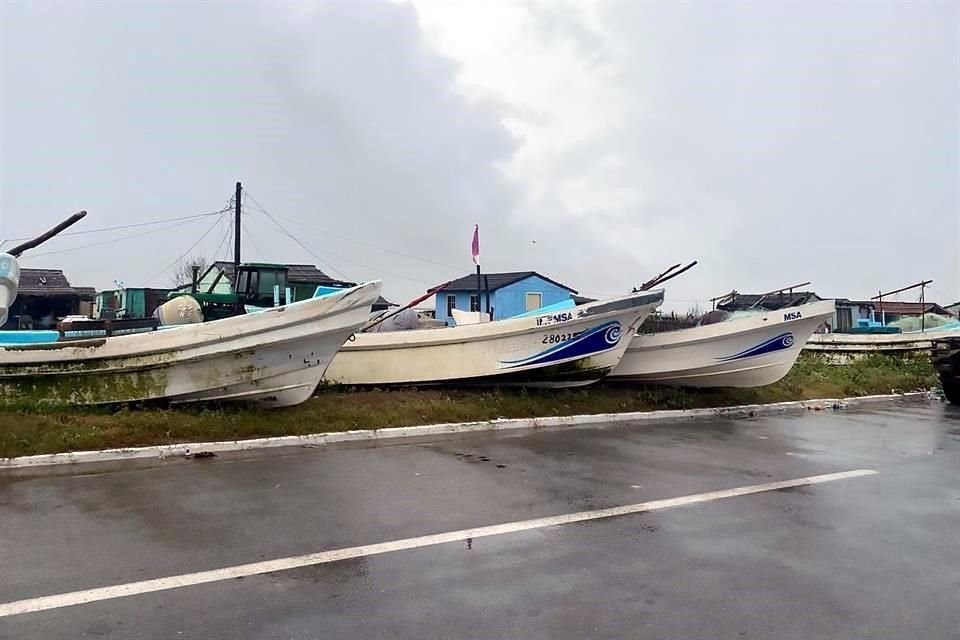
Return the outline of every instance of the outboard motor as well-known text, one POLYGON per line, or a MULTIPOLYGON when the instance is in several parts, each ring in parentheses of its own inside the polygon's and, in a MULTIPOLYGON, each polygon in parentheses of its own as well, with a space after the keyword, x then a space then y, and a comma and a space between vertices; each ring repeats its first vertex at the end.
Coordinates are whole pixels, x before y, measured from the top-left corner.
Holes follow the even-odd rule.
POLYGON ((18 261, 14 256, 6 253, 0 253, 0 327, 6 322, 9 310, 17 296, 20 272, 18 261))
POLYGON ((199 323, 204 321, 202 309, 198 301, 190 295, 182 295, 174 298, 157 307, 153 314, 161 326, 172 326, 199 323))
POLYGON ((419 317, 416 311, 412 307, 401 311, 387 318, 383 321, 371 328, 371 332, 383 333, 386 332, 405 331, 418 329, 419 317))

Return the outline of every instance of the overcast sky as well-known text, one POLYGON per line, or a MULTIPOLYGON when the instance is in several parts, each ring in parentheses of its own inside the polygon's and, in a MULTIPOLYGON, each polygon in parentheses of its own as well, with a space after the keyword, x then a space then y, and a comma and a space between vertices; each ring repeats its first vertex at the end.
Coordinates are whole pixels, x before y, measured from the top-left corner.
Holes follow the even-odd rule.
MULTIPOLYGON (((326 272, 356 280, 382 278, 387 297, 405 302, 433 284, 471 272, 470 238, 479 223, 484 270, 537 270, 590 295, 619 294, 672 263, 697 259, 701 264, 667 288, 671 308, 681 309, 730 290, 761 291, 810 280, 822 296, 861 298, 927 278, 936 280, 927 298, 950 304, 960 297, 960 2, 543 3, 423 2, 218 3, 214 2, 58 3, 3 1, 0 12, 0 239, 33 235, 81 208, 90 212, 77 231, 203 214, 225 208, 236 181, 305 247, 293 242, 247 199, 244 259, 318 263, 326 272)), ((168 285, 173 265, 181 255, 228 258, 227 220, 209 216, 150 226, 62 237, 24 257, 24 266, 62 268, 75 286, 168 285)))

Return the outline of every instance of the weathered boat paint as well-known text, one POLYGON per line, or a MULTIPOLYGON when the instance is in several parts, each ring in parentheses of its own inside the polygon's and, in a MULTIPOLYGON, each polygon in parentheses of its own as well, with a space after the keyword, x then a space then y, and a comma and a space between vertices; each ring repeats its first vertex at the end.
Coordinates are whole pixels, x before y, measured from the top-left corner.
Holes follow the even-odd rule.
POLYGON ((38 345, 0 346, 0 404, 99 404, 154 400, 180 402, 242 400, 273 407, 296 404, 310 397, 337 349, 369 316, 370 308, 380 292, 380 282, 373 282, 323 298, 310 299, 257 313, 148 333, 38 345))

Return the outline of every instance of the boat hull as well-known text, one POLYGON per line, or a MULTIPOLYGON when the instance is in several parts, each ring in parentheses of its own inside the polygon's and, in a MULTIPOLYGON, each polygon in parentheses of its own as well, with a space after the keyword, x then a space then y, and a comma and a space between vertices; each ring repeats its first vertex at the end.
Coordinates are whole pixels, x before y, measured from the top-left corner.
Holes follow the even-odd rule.
POLYGON ((103 404, 159 400, 179 403, 210 401, 243 401, 267 407, 291 406, 307 400, 314 392, 332 358, 346 339, 367 320, 371 306, 379 294, 380 282, 373 282, 324 298, 315 298, 253 314, 140 334, 38 345, 19 345, 0 348, 0 403, 103 404))
POLYGON ((688 387, 757 387, 771 384, 783 378, 792 367, 805 343, 819 326, 833 315, 834 301, 822 301, 810 304, 763 313, 756 316, 657 334, 634 336, 622 360, 609 378, 614 381, 626 381, 688 387))
POLYGON ((438 329, 377 333, 361 333, 348 340, 337 354, 325 375, 325 379, 333 383, 352 385, 400 385, 513 386, 552 388, 584 386, 601 379, 616 367, 627 347, 628 337, 662 301, 663 291, 636 294, 543 316, 510 319, 438 329))

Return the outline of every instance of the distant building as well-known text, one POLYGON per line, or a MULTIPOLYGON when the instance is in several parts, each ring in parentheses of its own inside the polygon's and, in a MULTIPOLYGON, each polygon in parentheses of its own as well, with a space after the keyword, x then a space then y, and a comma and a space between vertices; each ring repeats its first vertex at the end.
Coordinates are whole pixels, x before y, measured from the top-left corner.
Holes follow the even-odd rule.
POLYGON ((17 297, 10 309, 4 329, 54 329, 59 319, 69 315, 91 315, 95 293, 93 288, 72 286, 61 270, 47 269, 29 269, 25 268, 20 270, 20 277, 17 297))
POLYGON ((960 317, 960 301, 959 301, 945 307, 944 308, 947 312, 955 317, 960 317))
POLYGON ((133 318, 151 318, 156 308, 167 301, 170 290, 166 289, 129 287, 121 289, 100 291, 97 295, 94 314, 97 319, 133 318))
POLYGON ((468 311, 486 311, 488 307, 488 297, 487 290, 489 290, 489 306, 493 311, 495 320, 511 317, 522 313, 569 299, 578 293, 576 290, 533 271, 490 273, 481 275, 481 285, 482 291, 478 297, 476 275, 472 274, 453 281, 436 294, 435 313, 436 319, 445 321, 449 324, 454 324, 451 313, 453 309, 468 311))
POLYGON ((875 300, 860 301, 844 299, 835 299, 836 306, 834 330, 840 332, 848 331, 860 319, 867 319, 887 325, 905 318, 918 317, 924 314, 951 315, 947 309, 935 303, 929 303, 889 301, 882 302, 875 300))

